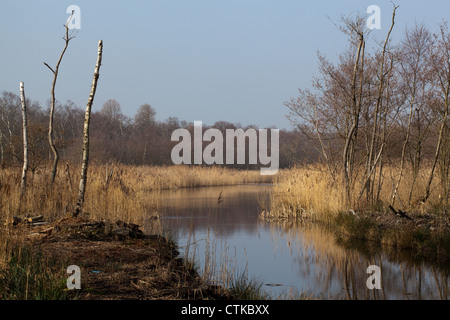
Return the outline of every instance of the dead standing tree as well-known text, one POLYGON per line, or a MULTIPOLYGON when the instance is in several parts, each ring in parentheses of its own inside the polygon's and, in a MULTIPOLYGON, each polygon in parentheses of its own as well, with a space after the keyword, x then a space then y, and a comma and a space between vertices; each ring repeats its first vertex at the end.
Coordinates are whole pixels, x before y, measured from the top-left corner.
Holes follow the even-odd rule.
POLYGON ((103 44, 101 39, 98 44, 98 53, 97 60, 94 72, 93 80, 89 97, 86 108, 85 114, 83 134, 83 148, 82 167, 81 174, 78 197, 76 209, 73 215, 75 217, 77 217, 81 211, 84 201, 84 197, 86 186, 87 177, 87 173, 89 158, 89 134, 90 116, 96 90, 102 58, 103 44))
POLYGON ((65 41, 65 45, 56 64, 55 69, 51 68, 45 61, 44 65, 50 69, 53 74, 53 80, 51 90, 51 100, 49 121, 49 125, 48 138, 50 146, 54 156, 54 158, 51 176, 51 183, 53 183, 56 175, 57 167, 59 159, 59 155, 53 137, 53 130, 54 132, 53 126, 55 106, 56 102, 55 93, 55 88, 59 70, 59 67, 63 57, 68 47, 70 40, 74 38, 69 36, 69 23, 73 16, 73 11, 72 14, 67 21, 65 25, 65 35, 62 39, 65 41))
POLYGON ((26 185, 26 176, 28 169, 28 145, 27 122, 27 114, 25 94, 24 87, 24 83, 20 81, 20 94, 22 110, 23 124, 23 141, 24 153, 23 166, 21 182, 20 193, 20 203, 25 193, 26 185))

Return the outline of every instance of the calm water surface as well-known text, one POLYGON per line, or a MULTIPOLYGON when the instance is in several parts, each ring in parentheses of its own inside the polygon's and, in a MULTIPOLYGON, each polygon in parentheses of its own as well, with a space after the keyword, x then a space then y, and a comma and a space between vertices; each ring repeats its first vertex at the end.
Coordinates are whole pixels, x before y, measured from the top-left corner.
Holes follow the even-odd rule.
POLYGON ((265 290, 274 298, 291 298, 303 294, 309 297, 325 299, 449 299, 449 276, 439 268, 393 256, 379 250, 360 250, 345 248, 337 243, 332 235, 316 226, 267 223, 258 218, 261 208, 266 206, 272 185, 239 185, 241 186, 209 187, 162 192, 161 197, 164 210, 161 219, 164 229, 169 230, 176 238, 183 252, 198 263, 200 271, 216 275, 221 274, 220 270, 226 269, 237 274, 246 273, 250 279, 255 279, 264 284, 265 290), (378 265, 381 269, 382 290, 368 290, 366 283, 368 278, 367 269, 369 265, 378 265))

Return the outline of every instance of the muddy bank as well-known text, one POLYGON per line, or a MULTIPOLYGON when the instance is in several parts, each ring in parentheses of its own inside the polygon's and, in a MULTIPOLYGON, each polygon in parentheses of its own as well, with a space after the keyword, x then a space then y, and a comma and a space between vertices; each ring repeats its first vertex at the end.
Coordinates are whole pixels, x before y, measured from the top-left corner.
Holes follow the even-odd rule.
POLYGON ((259 217, 266 221, 282 222, 287 229, 299 224, 312 223, 322 227, 335 237, 337 242, 348 249, 354 249, 363 254, 369 255, 382 250, 397 261, 407 260, 417 262, 424 262, 441 267, 450 273, 450 217, 443 214, 439 215, 424 213, 412 213, 389 209, 385 211, 344 211, 334 214, 319 214, 309 211, 307 215, 299 214, 293 218, 273 216, 268 212, 263 212, 259 217))
MULTIPOLYGON (((82 217, 75 218, 67 217, 48 224, 33 226, 25 224, 19 224, 14 227, 14 231, 23 233, 25 244, 31 245, 35 250, 39 250, 46 259, 65 265, 78 265, 81 270, 81 290, 73 290, 75 299, 113 300, 139 300, 143 299, 156 300, 175 300, 179 299, 198 300, 230 299, 225 290, 216 286, 212 286, 204 282, 197 272, 187 266, 179 255, 175 245, 162 236, 144 234, 137 225, 129 224, 119 221, 115 222, 95 221, 82 217)), ((61 277, 70 277, 66 274, 61 277)))
POLYGON ((429 214, 407 213, 402 214, 391 212, 369 212, 365 213, 341 212, 327 226, 336 236, 339 242, 349 247, 361 248, 365 251, 376 250, 373 248, 382 247, 391 254, 400 255, 404 257, 408 255, 410 259, 418 261, 426 261, 447 268, 450 264, 450 221, 448 216, 438 216, 429 214))

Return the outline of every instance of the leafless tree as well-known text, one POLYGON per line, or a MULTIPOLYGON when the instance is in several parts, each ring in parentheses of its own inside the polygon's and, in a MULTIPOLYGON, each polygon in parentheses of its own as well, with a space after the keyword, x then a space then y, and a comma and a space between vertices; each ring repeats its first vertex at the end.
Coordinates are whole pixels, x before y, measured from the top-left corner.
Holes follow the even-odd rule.
POLYGON ((348 37, 350 46, 348 50, 341 55, 339 63, 336 67, 328 61, 323 56, 319 55, 319 68, 321 76, 313 81, 315 92, 308 90, 299 90, 300 96, 286 104, 290 111, 290 119, 307 135, 310 127, 315 134, 323 157, 334 180, 336 181, 334 173, 337 169, 336 164, 340 163, 345 191, 346 202, 350 204, 352 200, 352 194, 354 179, 354 167, 357 148, 357 140, 360 127, 360 117, 364 99, 366 81, 364 69, 366 38, 365 19, 362 15, 354 18, 345 18, 340 28, 348 37))
MULTIPOLYGON (((406 134, 403 143, 400 161, 400 168, 397 179, 392 193, 390 205, 394 205, 395 200, 398 196, 398 189, 402 179, 405 166, 407 147, 410 143, 410 139, 414 116, 422 111, 424 107, 428 84, 430 50, 432 45, 430 32, 422 25, 420 26, 415 25, 414 29, 406 31, 401 50, 401 58, 399 62, 399 68, 402 81, 404 88, 407 105, 407 115, 406 134)), ((409 202, 411 200, 413 188, 413 185, 410 190, 409 202)), ((420 145, 421 141, 419 140, 419 145, 418 152, 420 152, 420 145)), ((416 179, 417 175, 415 173, 413 179, 416 179)))
POLYGON ((112 122, 117 119, 121 117, 122 113, 121 112, 121 107, 118 101, 114 99, 109 99, 104 103, 100 112, 109 122, 112 122))
POLYGON ((155 117, 156 113, 154 109, 148 104, 144 104, 139 107, 139 108, 134 118, 134 122, 136 127, 138 130, 145 129, 155 124, 155 117))
POLYGON ((15 136, 20 132, 20 106, 21 104, 19 96, 11 92, 3 92, 2 97, 0 97, 0 117, 1 121, 0 126, 0 134, 2 165, 5 165, 6 160, 5 157, 7 156, 14 159, 19 159, 19 155, 15 143, 14 144, 15 136))
POLYGON ((383 108, 383 99, 386 105, 390 102, 386 98, 385 92, 389 90, 390 78, 393 67, 393 59, 391 58, 390 63, 386 56, 390 53, 388 52, 389 46, 390 36, 395 24, 395 17, 398 6, 394 6, 392 17, 391 25, 384 42, 379 63, 379 72, 376 86, 377 88, 375 107, 372 117, 373 117, 373 122, 367 158, 365 181, 364 183, 358 199, 359 201, 365 189, 367 192, 367 201, 373 201, 373 182, 377 166, 380 160, 386 143, 384 139, 380 140, 380 136, 386 137, 382 135, 382 125, 381 121, 383 108), (379 145, 377 150, 376 151, 377 145, 379 145))
POLYGON ((55 145, 53 134, 54 128, 54 117, 56 100, 55 95, 55 88, 61 62, 66 51, 68 47, 70 40, 74 38, 73 36, 69 36, 69 23, 73 15, 73 12, 71 16, 67 21, 65 25, 65 34, 63 38, 65 44, 63 49, 58 60, 54 69, 49 66, 45 61, 44 65, 48 67, 53 74, 53 80, 51 88, 51 100, 49 121, 49 125, 48 138, 51 150, 52 150, 54 157, 53 165, 51 175, 51 183, 53 183, 56 175, 59 158, 58 150, 55 145))
POLYGON ((139 107, 134 119, 134 124, 135 128, 144 139, 143 143, 142 163, 145 163, 147 155, 147 151, 150 137, 152 132, 151 131, 155 124, 155 117, 156 111, 148 104, 144 104, 139 107))
POLYGON ((20 93, 22 109, 23 127, 23 150, 24 154, 23 159, 23 166, 21 182, 20 193, 20 201, 22 200, 25 193, 26 185, 26 177, 28 169, 28 150, 27 117, 27 112, 25 95, 24 84, 23 82, 20 82, 20 93))
POLYGON ((85 192, 86 188, 87 174, 89 159, 89 130, 91 111, 96 91, 101 63, 102 59, 103 43, 101 39, 98 44, 98 52, 97 61, 95 67, 92 85, 86 108, 84 121, 83 138, 83 149, 82 166, 78 197, 76 209, 73 216, 77 217, 81 211, 84 201, 85 192))
POLYGON ((441 173, 441 200, 443 200, 446 206, 448 205, 449 189, 449 172, 450 160, 449 115, 450 93, 450 35, 446 21, 440 27, 440 33, 435 36, 436 40, 432 56, 433 72, 438 98, 434 106, 435 113, 439 120, 438 136, 432 165, 423 199, 423 201, 427 201, 431 193, 431 187, 437 163, 440 159, 441 173))

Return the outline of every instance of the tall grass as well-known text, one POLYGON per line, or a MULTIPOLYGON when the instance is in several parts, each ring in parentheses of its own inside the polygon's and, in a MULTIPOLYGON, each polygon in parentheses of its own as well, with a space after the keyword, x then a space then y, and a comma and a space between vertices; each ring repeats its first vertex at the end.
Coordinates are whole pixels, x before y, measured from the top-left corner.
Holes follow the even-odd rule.
MULTIPOLYGON (((160 207, 158 191, 182 188, 221 185, 230 185, 246 183, 263 183, 272 181, 270 176, 261 176, 258 170, 244 171, 215 167, 206 167, 172 166, 164 167, 136 166, 117 164, 93 164, 89 167, 83 212, 88 214, 91 219, 115 221, 119 220, 144 226, 144 231, 151 233, 162 233, 157 217, 160 207)), ((35 216, 42 215, 46 221, 52 221, 70 215, 75 209, 80 178, 80 167, 73 165, 60 165, 54 184, 50 184, 50 169, 39 169, 28 175, 27 188, 23 200, 19 201, 21 171, 20 167, 12 167, 0 170, 0 222, 0 268, 6 264, 10 258, 11 244, 16 242, 17 233, 9 233, 13 216, 35 216)))
POLYGON ((230 290, 230 294, 237 299, 244 300, 268 300, 272 299, 270 295, 265 291, 263 287, 264 283, 259 281, 254 278, 249 278, 247 273, 244 272, 239 275, 232 278, 228 288, 230 290))
MULTIPOLYGON (((339 212, 351 210, 377 210, 386 211, 391 199, 393 187, 392 181, 396 181, 397 167, 393 165, 384 169, 384 174, 379 195, 379 202, 375 204, 366 203, 363 197, 358 201, 360 191, 362 187, 361 179, 357 180, 354 187, 353 204, 346 205, 344 196, 345 192, 341 177, 337 175, 335 184, 326 166, 313 165, 305 167, 281 170, 271 199, 271 208, 263 214, 268 218, 284 219, 289 218, 301 219, 305 218, 325 220, 335 218, 339 212)), ((395 205, 410 212, 438 214, 444 211, 438 188, 438 178, 434 179, 433 192, 426 204, 420 201, 426 186, 428 174, 424 169, 414 183, 411 171, 406 170, 402 178, 395 205), (414 186, 411 203, 409 204, 409 195, 413 182, 414 186)), ((377 186, 378 181, 374 181, 377 186)))
POLYGON ((15 246, 12 251, 10 258, 4 267, 0 269, 0 299, 5 300, 56 300, 72 298, 76 297, 76 294, 66 291, 66 280, 67 276, 62 266, 50 261, 45 260, 41 255, 39 251, 26 246, 15 246), (56 269, 51 272, 51 268, 56 269))
MULTIPOLYGON (((158 206, 158 195, 149 191, 154 191, 192 187, 220 185, 230 185, 246 183, 260 183, 271 182, 271 176, 261 176, 259 171, 244 171, 215 167, 198 167, 178 166, 164 167, 134 166, 114 164, 90 165, 88 172, 88 178, 85 198, 84 211, 90 213, 94 218, 132 220, 157 212, 158 206)), ((49 172, 44 170, 38 171, 29 176, 26 195, 23 201, 19 202, 20 169, 16 168, 10 168, 0 171, 0 190, 3 195, 0 199, 0 216, 5 219, 14 215, 26 214, 31 215, 42 215, 47 219, 59 218, 69 212, 73 212, 75 207, 79 180, 79 169, 76 165, 69 168, 69 174, 62 165, 53 186, 49 184, 49 172)))
POLYGON ((342 209, 344 204, 343 190, 336 188, 333 184, 328 172, 320 167, 311 167, 306 168, 290 169, 281 170, 278 178, 278 182, 274 187, 270 203, 270 209, 265 212, 268 217, 284 219, 289 218, 301 219, 303 218, 316 219, 318 216, 325 217, 342 209))

